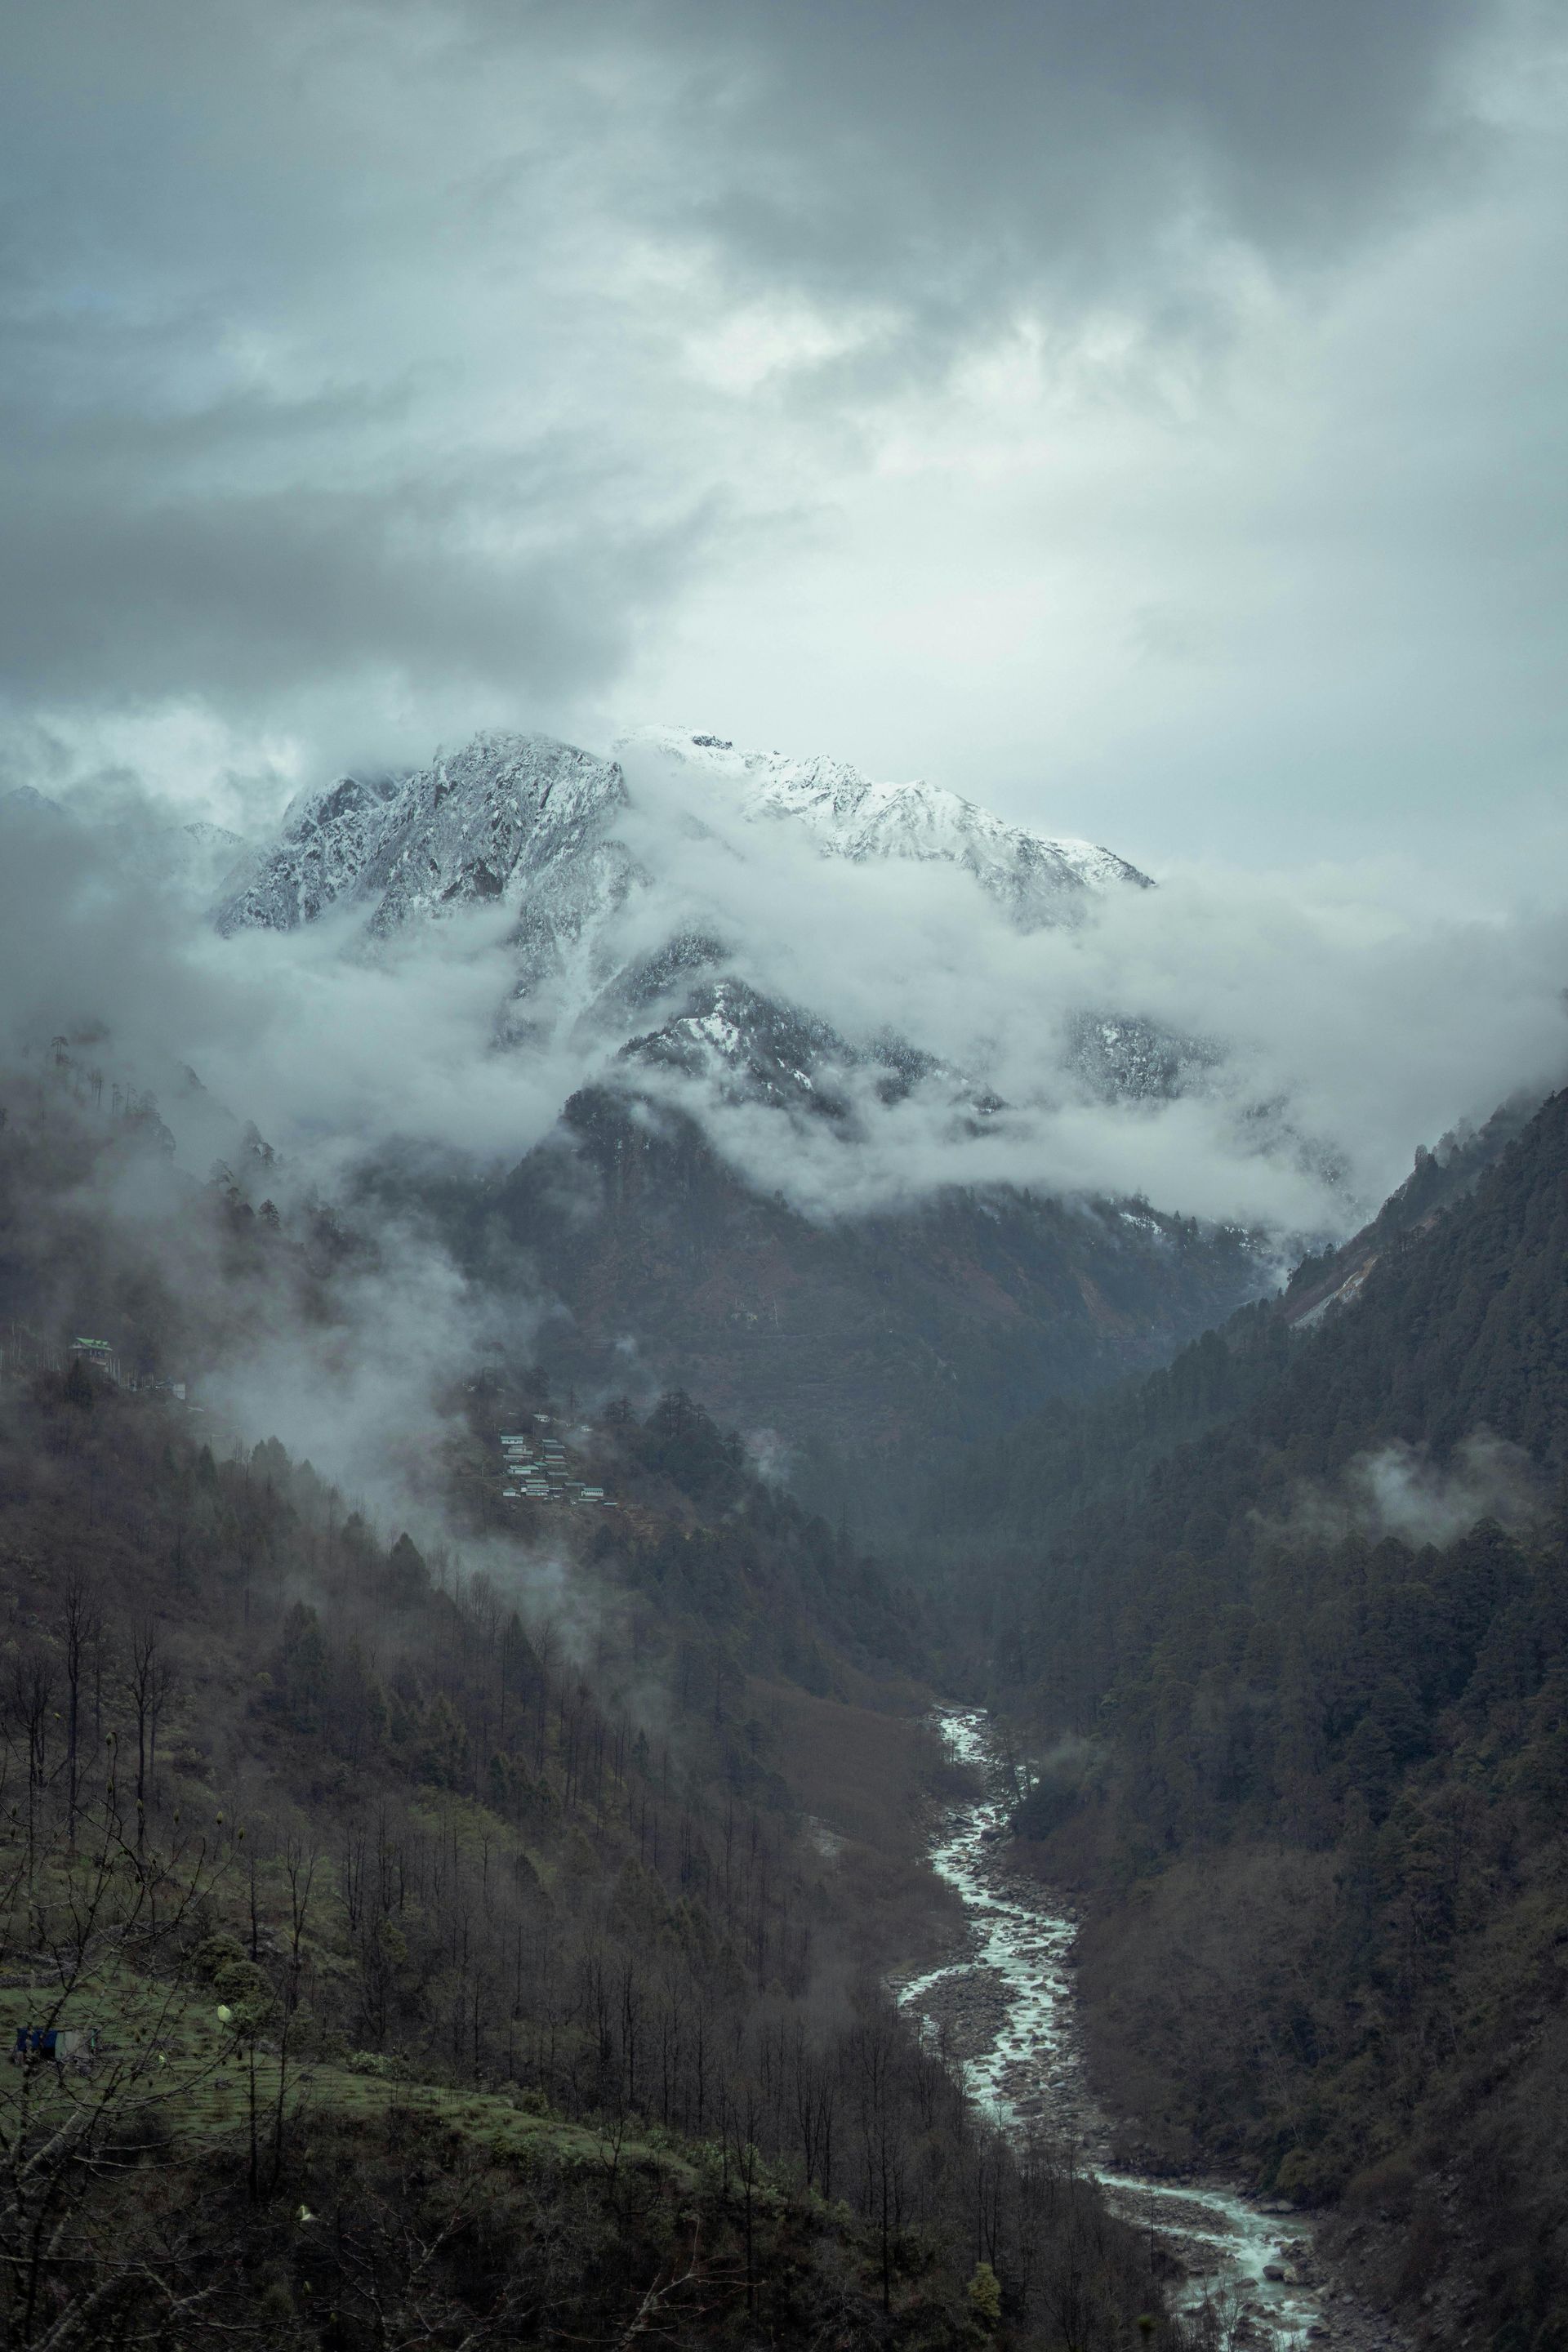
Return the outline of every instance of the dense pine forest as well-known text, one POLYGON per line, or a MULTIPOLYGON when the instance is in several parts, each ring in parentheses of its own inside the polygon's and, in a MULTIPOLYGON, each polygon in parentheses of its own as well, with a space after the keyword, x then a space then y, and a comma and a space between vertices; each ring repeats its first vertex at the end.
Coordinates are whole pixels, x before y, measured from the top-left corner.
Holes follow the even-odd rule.
MULTIPOLYGON (((1040 1873, 1078 1885, 1089 1901, 1081 1976, 1101 2083, 1156 2160, 1226 2159, 1295 2199, 1334 2202, 1370 2275, 1432 2327, 1515 2352, 1560 2345, 1568 2305, 1564 1823, 1568 1819, 1568 1096, 1556 1096, 1458 1196, 1385 1217, 1352 1253, 1357 1295, 1293 1330, 1291 1307, 1334 1288, 1331 1265, 1310 1266, 1279 1311, 1252 1310, 1149 1381, 1060 1417, 1036 1459, 1049 1475, 1074 1459, 1073 1511, 1042 1501, 1037 1547, 1015 1539, 994 1564, 989 1606, 1009 1631, 1000 1697, 1032 1726, 1046 1764, 1016 1826, 1040 1873), (1118 1444, 1135 1475, 1114 1477, 1118 1444)), ((1010 1444, 1014 1528, 1031 1516, 1027 1433, 1010 1444)))

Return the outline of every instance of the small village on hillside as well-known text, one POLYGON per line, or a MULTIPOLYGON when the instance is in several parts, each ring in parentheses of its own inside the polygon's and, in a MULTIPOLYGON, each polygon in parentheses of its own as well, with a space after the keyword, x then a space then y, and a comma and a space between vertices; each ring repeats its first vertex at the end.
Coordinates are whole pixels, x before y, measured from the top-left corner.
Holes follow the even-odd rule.
MULTIPOLYGON (((115 1344, 107 1339, 79 1334, 52 1341, 24 1322, 14 1320, 0 1325, 0 1381, 31 1381, 41 1376, 96 1378, 121 1391, 186 1406, 189 1402, 187 1381, 132 1370, 115 1344)), ((487 1481, 505 1502, 616 1509, 620 1506, 599 1486, 577 1475, 577 1450, 550 1432, 553 1417, 539 1412, 529 1415, 533 1430, 501 1432, 494 1441, 499 1457, 487 1473, 487 1481)))
MULTIPOLYGON (((613 1509, 618 1507, 600 1486, 585 1484, 573 1474, 565 1444, 557 1437, 513 1432, 500 1433, 501 1498, 506 1501, 574 1505, 613 1509)), ((549 1415, 536 1414, 531 1417, 542 1427, 549 1425, 549 1415)))

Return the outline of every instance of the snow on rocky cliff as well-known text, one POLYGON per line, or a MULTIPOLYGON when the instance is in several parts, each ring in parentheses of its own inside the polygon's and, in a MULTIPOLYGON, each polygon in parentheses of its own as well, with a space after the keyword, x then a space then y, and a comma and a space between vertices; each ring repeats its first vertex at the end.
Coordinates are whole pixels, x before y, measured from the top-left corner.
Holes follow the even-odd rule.
MULTIPOLYGON (((573 925, 619 906, 637 872, 616 835, 631 801, 622 766, 547 738, 489 732, 403 780, 344 778, 296 800, 278 834, 218 911, 219 929, 291 929, 335 906, 358 904, 376 934, 460 906, 501 901, 526 921, 550 916, 553 900, 573 925)), ((733 792, 732 813, 750 823, 787 824, 825 856, 855 860, 942 862, 966 872, 1024 928, 1074 920, 1099 893, 1124 885, 1150 887, 1148 877, 1110 851, 1083 841, 1051 839, 1008 824, 957 794, 925 782, 877 783, 839 761, 743 751, 713 735, 647 728, 617 746, 629 757, 670 760, 733 792)))
POLYGON ((1105 848, 1082 840, 1049 838, 1006 823, 972 802, 927 782, 877 782, 833 758, 745 751, 712 734, 648 727, 627 736, 616 748, 624 753, 658 756, 735 786, 739 810, 751 820, 787 822, 807 835, 823 855, 860 862, 877 859, 947 863, 965 870, 1026 929, 1072 919, 1095 894, 1119 886, 1152 887, 1148 877, 1105 848))
MULTIPOLYGON (((500 900, 526 913, 529 899, 565 886, 572 896, 581 864, 603 867, 609 836, 626 800, 619 767, 544 737, 486 733, 402 781, 345 778, 295 801, 285 815, 280 834, 218 912, 218 928, 226 933, 249 926, 289 929, 338 905, 361 904, 369 929, 383 935, 411 920, 500 900)), ((624 868, 626 856, 611 854, 608 867, 624 868)))
MULTIPOLYGON (((650 761, 668 762, 699 781, 731 848, 752 828, 787 827, 820 856, 845 861, 939 863, 970 875, 1009 923, 1024 930, 1077 923, 1107 891, 1152 887, 1138 870, 1103 847, 1032 834, 936 785, 874 782, 839 761, 746 751, 714 735, 650 728, 623 740, 624 765, 542 736, 489 732, 403 780, 344 778, 298 799, 216 912, 218 929, 292 929, 334 909, 355 916, 373 938, 468 908, 497 906, 512 917, 519 1006, 504 1025, 512 1036, 573 1028, 633 1062, 717 1084, 729 1095, 776 1104, 838 1105, 843 1074, 858 1068, 883 1101, 933 1078, 972 1109, 990 1110, 984 1090, 891 1033, 852 1045, 810 1010, 763 997, 736 963, 744 953, 676 914, 663 944, 648 950, 661 919, 653 878, 623 839, 650 761)), ((1095 1092, 1134 1091, 1099 1033, 1083 1076, 1095 1092)), ((684 839, 705 828, 689 807, 675 822, 684 839)), ((651 793, 636 837, 647 848, 647 820, 659 803, 651 793)), ((1146 1059, 1162 1042, 1140 1040, 1146 1059)))

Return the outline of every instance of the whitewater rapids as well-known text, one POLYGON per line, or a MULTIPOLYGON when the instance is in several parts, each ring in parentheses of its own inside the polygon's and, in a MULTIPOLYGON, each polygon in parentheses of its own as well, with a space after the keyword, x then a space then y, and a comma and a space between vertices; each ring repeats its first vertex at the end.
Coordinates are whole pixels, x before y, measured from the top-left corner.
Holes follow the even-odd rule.
POLYGON ((1224 2338, 1278 2346, 1316 2342, 1346 2347, 1396 2344, 1393 2331, 1320 2278, 1309 2218, 1279 2201, 1255 2200, 1220 2179, 1180 2183, 1118 2169, 1110 2161, 1109 2130, 1087 2091, 1069 1961, 1075 1920, 998 1869, 998 1847, 1005 1836, 1011 1793, 999 1776, 988 1717, 981 1708, 942 1709, 937 1724, 952 1756, 978 1772, 987 1792, 951 1806, 929 1851, 932 1867, 961 1896, 971 1936, 965 1955, 898 1986, 900 2005, 919 2018, 924 2039, 949 2053, 976 2103, 1011 2137, 1039 2133, 1068 2142, 1123 2217, 1163 2236, 1186 2271, 1174 2305, 1191 2317, 1209 2305, 1224 2338))

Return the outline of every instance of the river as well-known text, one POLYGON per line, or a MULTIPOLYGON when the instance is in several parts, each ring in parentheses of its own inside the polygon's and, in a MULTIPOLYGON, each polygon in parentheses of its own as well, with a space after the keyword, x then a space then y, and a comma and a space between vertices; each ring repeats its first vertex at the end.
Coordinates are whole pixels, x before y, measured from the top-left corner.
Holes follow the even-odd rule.
POLYGON ((1109 2126, 1087 2088, 1069 1958, 1077 1927, 1068 1914, 1051 1908, 1048 1894, 1005 1873, 999 1850, 1009 1811, 984 1710, 947 1708, 938 1717, 942 1736, 954 1759, 978 1769, 987 1792, 950 1807, 930 1850, 933 1867, 961 1895, 969 1926, 969 1948, 962 1957, 900 1985, 900 2004, 921 2017, 922 2032, 961 2066, 972 2095, 1006 2132, 1020 2137, 1035 2129, 1068 2138, 1123 2216, 1161 2233, 1186 2270, 1175 2305, 1192 2315, 1209 2304, 1223 2343, 1262 2347, 1320 2343, 1348 2352, 1398 2343, 1393 2330, 1323 2273, 1310 2218, 1279 2200, 1256 2200, 1220 2178, 1176 2182, 1115 2168, 1109 2126))

